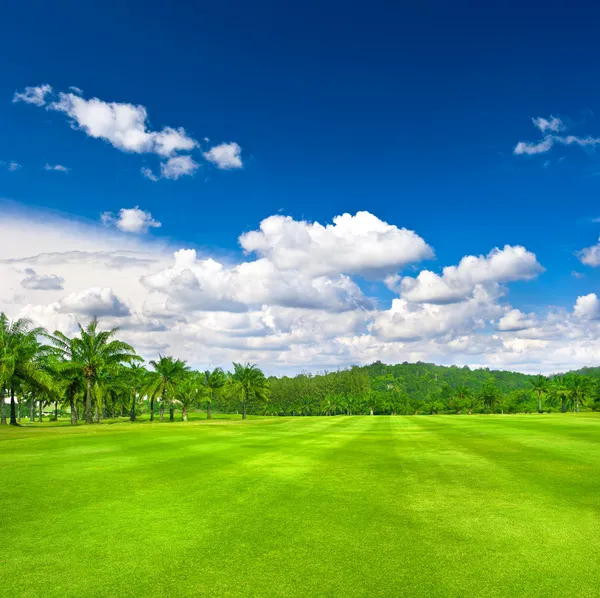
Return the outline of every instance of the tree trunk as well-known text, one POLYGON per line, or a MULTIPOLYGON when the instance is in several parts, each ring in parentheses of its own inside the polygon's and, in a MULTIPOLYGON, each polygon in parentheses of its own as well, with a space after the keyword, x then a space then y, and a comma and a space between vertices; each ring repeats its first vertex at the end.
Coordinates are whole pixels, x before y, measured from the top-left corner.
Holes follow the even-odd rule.
POLYGON ((182 410, 182 415, 183 421, 188 421, 188 412, 187 407, 183 407, 182 410))
POLYGON ((575 411, 578 413, 579 413, 579 397, 576 397, 575 411))
POLYGON ((174 414, 174 407, 171 405, 169 408, 169 420, 170 422, 174 422, 175 421, 174 414))
POLYGON ((565 398, 562 398, 561 405, 561 412, 564 413, 566 412, 566 403, 565 398))
POLYGON ((91 380, 89 379, 87 380, 86 389, 85 412, 85 421, 88 425, 93 423, 92 413, 91 394, 91 380))
POLYGON ((538 413, 542 413, 541 393, 539 390, 538 393, 538 413))
POLYGON ((137 395, 133 394, 130 416, 130 421, 132 422, 136 421, 136 396, 137 395))
POLYGON ((150 421, 153 422, 154 420, 154 398, 151 398, 150 401, 150 421))
POLYGON ((20 424, 21 420, 21 400, 18 396, 17 398, 17 420, 20 424))
POLYGON ((1 425, 6 425, 7 423, 6 414, 5 395, 5 391, 3 386, 1 389, 0 387, 0 419, 1 425))
POLYGON ((374 414, 373 408, 371 405, 370 410, 370 415, 373 416, 374 414))
POLYGON ((71 425, 77 425, 77 411, 75 403, 74 398, 75 397, 71 396, 69 398, 71 417, 71 425))
POLYGON ((58 421, 58 401, 55 401, 54 416, 54 420, 57 421, 58 421))
POLYGON ((164 398, 163 398, 160 403, 159 410, 159 421, 162 422, 163 422, 164 418, 164 398))
POLYGON ((242 419, 244 420, 247 418, 246 413, 246 403, 247 402, 243 401, 242 406, 242 419))
POLYGON ((30 404, 30 422, 34 423, 35 419, 35 404, 34 393, 31 393, 30 404))
POLYGON ((41 424, 42 420, 43 403, 44 402, 40 400, 39 403, 39 409, 38 420, 41 424))
POLYGON ((212 418, 211 413, 211 403, 209 400, 207 403, 207 419, 211 419, 212 418))
POLYGON ((11 402, 10 405, 10 425, 18 426, 16 425, 18 425, 16 417, 16 409, 14 392, 14 388, 12 387, 11 386, 10 393, 10 398, 11 402))

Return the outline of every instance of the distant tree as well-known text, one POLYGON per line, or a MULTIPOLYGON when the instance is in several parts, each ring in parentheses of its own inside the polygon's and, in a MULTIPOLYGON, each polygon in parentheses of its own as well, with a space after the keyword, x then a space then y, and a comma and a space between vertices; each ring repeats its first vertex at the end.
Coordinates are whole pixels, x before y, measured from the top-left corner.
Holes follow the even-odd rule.
POLYGON ((549 394, 553 400, 560 402, 560 406, 561 412, 565 412, 567 408, 567 404, 570 399, 572 392, 572 390, 569 385, 568 380, 565 376, 555 376, 552 380, 549 387, 549 394))
POLYGON ((539 375, 534 378, 528 380, 531 389, 537 397, 538 405, 538 413, 542 413, 542 396, 547 394, 549 385, 548 379, 545 376, 539 375))
POLYGON ((211 406, 217 392, 225 386, 227 379, 224 371, 220 368, 216 368, 212 371, 208 370, 204 371, 201 375, 201 381, 206 391, 207 419, 211 419, 211 406))
POLYGON ((235 385, 240 389, 242 397, 242 419, 247 419, 247 404, 251 399, 266 400, 268 395, 268 388, 267 381, 263 373, 256 365, 247 363, 243 365, 239 363, 233 363, 234 369, 232 379, 235 385))

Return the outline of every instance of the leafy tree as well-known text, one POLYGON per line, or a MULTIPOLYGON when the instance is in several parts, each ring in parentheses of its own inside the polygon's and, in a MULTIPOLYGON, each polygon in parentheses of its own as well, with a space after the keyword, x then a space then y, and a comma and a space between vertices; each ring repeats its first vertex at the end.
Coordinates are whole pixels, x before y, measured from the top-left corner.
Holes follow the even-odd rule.
POLYGON ((246 411, 248 402, 252 399, 266 400, 268 395, 268 386, 267 381, 263 373, 256 365, 247 363, 243 365, 239 363, 233 362, 234 370, 232 380, 241 391, 242 397, 242 419, 246 419, 247 415, 246 411))

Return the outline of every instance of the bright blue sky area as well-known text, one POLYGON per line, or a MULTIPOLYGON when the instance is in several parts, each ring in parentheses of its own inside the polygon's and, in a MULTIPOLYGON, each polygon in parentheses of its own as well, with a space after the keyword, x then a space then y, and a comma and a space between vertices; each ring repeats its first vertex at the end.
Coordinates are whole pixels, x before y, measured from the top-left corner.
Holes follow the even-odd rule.
POLYGON ((387 222, 416 230, 438 253, 433 269, 457 263, 463 255, 484 253, 505 243, 525 245, 548 271, 536 281, 511 285, 511 302, 526 310, 545 304, 572 304, 574 297, 597 288, 597 273, 579 263, 573 252, 596 242, 600 164, 597 152, 560 146, 541 156, 514 156, 512 150, 517 142, 540 140, 531 117, 555 115, 573 123, 573 134, 600 134, 599 112, 600 80, 597 75, 599 5, 575 4, 558 9, 545 4, 426 2, 307 3, 259 2, 247 3, 26 2, 5 4, 0 29, 0 50, 4 57, 0 87, 0 160, 15 160, 24 166, 17 172, 0 172, 0 196, 97 220, 101 212, 140 205, 164 224, 155 234, 169 236, 187 243, 235 250, 239 233, 256 227, 263 217, 279 212, 325 223, 338 214, 366 209, 387 222), (192 177, 154 183, 140 176, 141 165, 156 166, 156 157, 127 154, 68 127, 64 115, 10 102, 16 90, 48 82, 58 91, 77 85, 87 97, 145 105, 152 127, 181 126, 194 138, 237 142, 243 147, 244 169, 222 172, 206 164, 192 177), (72 169, 68 176, 41 170, 44 162, 64 164, 72 169), (586 273, 580 280, 570 276, 573 269, 586 273))

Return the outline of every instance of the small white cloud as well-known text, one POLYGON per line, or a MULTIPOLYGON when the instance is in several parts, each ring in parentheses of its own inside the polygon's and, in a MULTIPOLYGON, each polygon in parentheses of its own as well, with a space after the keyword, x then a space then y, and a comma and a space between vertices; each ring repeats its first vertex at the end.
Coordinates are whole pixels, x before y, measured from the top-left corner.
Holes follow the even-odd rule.
POLYGON ((576 254, 582 264, 587 265, 592 267, 596 267, 600 266, 600 238, 596 245, 585 248, 578 252, 576 254))
POLYGON ((83 95, 83 91, 81 88, 74 86, 69 86, 69 88, 68 89, 79 95, 83 95))
POLYGON ((204 158, 208 161, 214 164, 220 169, 234 169, 243 167, 243 163, 241 157, 241 147, 235 142, 223 143, 213 147, 209 150, 203 153, 204 158))
POLYGON ((70 169, 64 166, 59 164, 53 165, 46 163, 44 167, 44 170, 49 171, 55 171, 59 172, 68 173, 70 169))
POLYGON ((541 153, 545 153, 551 149, 553 145, 553 141, 552 137, 547 137, 541 141, 536 143, 522 142, 518 142, 513 151, 517 155, 533 155, 541 153))
POLYGON ((53 274, 49 275, 38 274, 36 271, 31 268, 27 268, 24 272, 26 274, 25 278, 21 281, 21 286, 27 289, 34 290, 63 290, 64 278, 53 274))
POLYGON ((191 175, 198 169, 199 165, 188 155, 182 155, 169 158, 167 161, 161 164, 161 177, 173 180, 176 180, 182 176, 191 175))
POLYGON ((160 222, 154 220, 150 212, 147 212, 139 208, 139 205, 129 209, 122 208, 119 212, 119 216, 115 217, 111 212, 104 212, 101 216, 101 221, 107 226, 113 225, 120 230, 127 233, 139 234, 148 232, 149 228, 158 228, 162 226, 160 222))
POLYGON ((23 167, 18 163, 14 161, 4 162, 6 161, 0 161, 0 166, 4 167, 7 170, 13 172, 18 170, 23 167))
POLYGON ((142 167, 141 170, 142 175, 150 180, 154 182, 158 181, 160 177, 157 177, 150 168, 146 167, 142 167))
POLYGON ((46 95, 52 92, 52 87, 47 84, 43 84, 39 86, 26 87, 23 92, 16 92, 13 97, 12 103, 23 102, 39 106, 44 106, 46 103, 46 95))
POLYGON ((574 306, 574 313, 577 317, 588 320, 595 320, 600 319, 600 300, 594 292, 587 295, 578 297, 574 306))
POLYGON ((558 118, 551 115, 548 119, 537 117, 532 119, 534 126, 539 129, 543 133, 547 132, 545 131, 558 132, 563 130, 567 128, 562 121, 562 120, 558 118))

